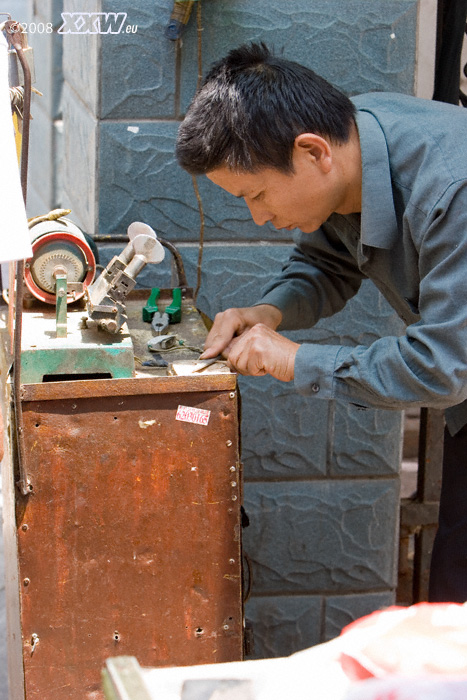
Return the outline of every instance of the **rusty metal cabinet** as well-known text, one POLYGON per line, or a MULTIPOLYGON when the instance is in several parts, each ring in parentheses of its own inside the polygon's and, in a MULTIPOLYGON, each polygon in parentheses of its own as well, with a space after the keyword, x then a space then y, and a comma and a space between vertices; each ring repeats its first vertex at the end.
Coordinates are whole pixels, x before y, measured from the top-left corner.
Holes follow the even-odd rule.
POLYGON ((106 657, 133 654, 142 666, 185 665, 242 659, 241 535, 240 530, 241 479, 238 451, 238 413, 236 379, 233 373, 191 376, 139 376, 134 378, 60 381, 23 385, 21 390, 24 428, 25 465, 33 490, 23 497, 15 486, 14 465, 4 464, 5 536, 11 700, 96 700, 103 697, 99 677, 106 657))

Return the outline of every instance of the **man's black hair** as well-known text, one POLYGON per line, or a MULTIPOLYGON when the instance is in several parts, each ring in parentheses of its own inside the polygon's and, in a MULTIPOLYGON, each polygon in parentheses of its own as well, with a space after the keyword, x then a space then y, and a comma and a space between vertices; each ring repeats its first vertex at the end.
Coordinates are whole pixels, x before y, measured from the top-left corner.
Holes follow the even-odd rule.
POLYGON ((190 173, 196 175, 207 173, 223 165, 234 171, 254 172, 263 167, 275 168, 285 172, 292 172, 292 156, 294 140, 301 133, 314 133, 337 143, 344 143, 348 140, 355 111, 353 104, 346 96, 310 69, 271 53, 264 43, 256 44, 252 43, 233 50, 223 59, 213 66, 193 100, 179 129, 176 148, 178 163, 190 173))

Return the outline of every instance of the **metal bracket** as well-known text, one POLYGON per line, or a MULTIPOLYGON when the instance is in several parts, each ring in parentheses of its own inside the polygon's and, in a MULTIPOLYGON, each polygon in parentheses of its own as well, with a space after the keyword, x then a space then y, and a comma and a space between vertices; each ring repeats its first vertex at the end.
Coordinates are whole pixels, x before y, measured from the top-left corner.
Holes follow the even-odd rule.
POLYGON ((66 273, 55 273, 56 283, 55 293, 56 299, 56 338, 66 338, 67 334, 67 277, 66 273))

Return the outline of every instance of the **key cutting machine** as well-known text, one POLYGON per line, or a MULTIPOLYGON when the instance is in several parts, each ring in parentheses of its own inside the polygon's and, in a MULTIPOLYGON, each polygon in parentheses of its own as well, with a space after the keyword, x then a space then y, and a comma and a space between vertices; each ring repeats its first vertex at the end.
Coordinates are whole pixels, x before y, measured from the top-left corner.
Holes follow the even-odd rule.
POLYGON ((95 280, 96 256, 91 241, 60 211, 30 222, 34 256, 26 263, 20 356, 11 358, 8 334, 4 331, 4 370, 13 360, 20 375, 16 403, 8 382, 5 391, 13 406, 8 416, 9 452, 3 462, 3 478, 10 693, 12 700, 97 700, 102 697, 100 673, 107 657, 134 655, 142 666, 186 665, 243 658, 240 511, 241 497, 236 376, 222 362, 203 369, 197 360, 207 332, 186 285, 180 257, 176 257, 179 280, 175 289, 135 289, 136 277, 146 265, 160 263, 169 244, 163 245, 149 226, 137 221, 128 228, 128 243, 95 280))

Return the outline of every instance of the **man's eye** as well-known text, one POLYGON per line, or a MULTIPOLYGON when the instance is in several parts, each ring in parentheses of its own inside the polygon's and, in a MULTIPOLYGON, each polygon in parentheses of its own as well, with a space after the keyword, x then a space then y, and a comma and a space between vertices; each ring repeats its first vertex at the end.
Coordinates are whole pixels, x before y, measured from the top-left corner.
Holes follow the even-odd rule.
POLYGON ((256 195, 256 196, 252 198, 253 201, 257 201, 258 200, 263 197, 261 196, 265 193, 261 192, 256 195))

